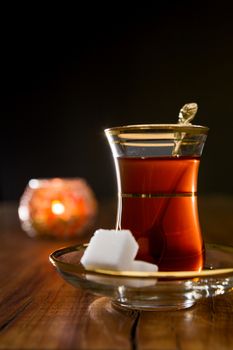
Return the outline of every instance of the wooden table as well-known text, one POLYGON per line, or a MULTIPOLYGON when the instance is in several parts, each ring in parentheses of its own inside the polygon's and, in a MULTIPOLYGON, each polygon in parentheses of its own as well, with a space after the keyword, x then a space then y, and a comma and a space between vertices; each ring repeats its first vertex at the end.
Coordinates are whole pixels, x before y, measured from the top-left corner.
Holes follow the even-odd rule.
MULTIPOLYGON (((185 310, 168 312, 119 311, 113 308, 109 299, 105 297, 98 297, 73 287, 64 282, 49 262, 48 257, 51 252, 60 247, 78 242, 57 242, 38 240, 29 238, 20 228, 17 217, 16 204, 5 203, 0 206, 0 281, 1 285, 0 294, 0 349, 111 349, 177 350, 190 350, 208 349, 215 350, 233 349, 233 293, 223 296, 202 300, 193 307, 185 310)), ((214 197, 200 198, 199 203, 200 218, 206 240, 233 245, 233 197, 214 197)), ((111 202, 101 206, 98 220, 96 227, 113 228, 115 213, 115 206, 111 202)))

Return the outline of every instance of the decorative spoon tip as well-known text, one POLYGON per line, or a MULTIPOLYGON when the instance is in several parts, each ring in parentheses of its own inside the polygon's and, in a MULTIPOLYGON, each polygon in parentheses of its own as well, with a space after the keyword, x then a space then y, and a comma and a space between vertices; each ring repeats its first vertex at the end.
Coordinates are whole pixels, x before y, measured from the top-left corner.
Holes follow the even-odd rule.
POLYGON ((196 114, 197 113, 198 107, 197 103, 187 103, 189 104, 185 104, 180 110, 178 118, 178 123, 181 124, 190 124, 191 121, 191 119, 192 121, 196 114))

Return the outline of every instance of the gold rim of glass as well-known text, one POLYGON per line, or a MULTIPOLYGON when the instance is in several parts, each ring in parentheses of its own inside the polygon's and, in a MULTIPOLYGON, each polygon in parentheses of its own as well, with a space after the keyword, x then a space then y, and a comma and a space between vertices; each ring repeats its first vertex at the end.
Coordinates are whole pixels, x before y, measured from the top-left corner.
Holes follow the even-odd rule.
MULTIPOLYGON (((168 278, 172 279, 191 278, 206 277, 228 275, 233 275, 233 267, 210 269, 204 269, 200 271, 165 271, 151 272, 129 271, 119 271, 107 269, 86 269, 79 263, 69 263, 62 261, 58 258, 62 256, 62 255, 83 250, 89 245, 87 244, 81 244, 57 250, 50 254, 49 258, 52 264, 57 267, 63 269, 67 270, 71 272, 78 272, 83 274, 87 273, 91 273, 101 275, 105 275, 111 277, 120 277, 147 278, 157 278, 164 279, 168 278)), ((211 248, 219 248, 226 252, 233 253, 233 247, 213 244, 207 244, 206 246, 211 248)))
POLYGON ((163 130, 178 132, 184 132, 194 134, 207 134, 209 130, 209 128, 205 126, 198 125, 194 125, 190 124, 191 125, 177 124, 139 124, 137 125, 131 125, 119 126, 108 128, 104 130, 106 134, 115 135, 116 135, 123 132, 124 133, 138 132, 140 133, 149 131, 150 133, 152 130, 157 131, 163 130))

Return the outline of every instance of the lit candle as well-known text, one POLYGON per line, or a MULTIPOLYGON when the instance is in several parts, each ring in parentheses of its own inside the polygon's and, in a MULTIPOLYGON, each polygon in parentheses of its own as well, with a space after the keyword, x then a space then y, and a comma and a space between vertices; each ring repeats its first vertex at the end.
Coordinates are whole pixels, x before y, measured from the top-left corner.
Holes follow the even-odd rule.
POLYGON ((64 179, 57 178, 53 179, 45 179, 41 180, 35 179, 30 180, 28 185, 21 198, 18 211, 22 227, 30 236, 51 236, 59 238, 71 238, 78 234, 83 233, 87 227, 91 224, 96 214, 97 208, 97 203, 94 195, 91 189, 83 179, 64 179))

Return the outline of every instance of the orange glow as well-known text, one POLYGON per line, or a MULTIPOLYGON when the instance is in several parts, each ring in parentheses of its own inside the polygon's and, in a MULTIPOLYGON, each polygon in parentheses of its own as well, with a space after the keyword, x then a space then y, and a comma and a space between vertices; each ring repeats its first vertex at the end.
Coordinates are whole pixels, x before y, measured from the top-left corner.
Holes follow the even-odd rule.
POLYGON ((31 179, 21 199, 19 209, 19 215, 23 228, 32 236, 51 236, 61 238, 71 238, 85 231, 86 228, 90 227, 96 215, 97 209, 97 203, 94 194, 91 189, 87 184, 85 180, 79 178, 69 179, 56 178, 52 179, 31 179))

